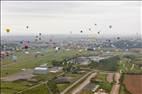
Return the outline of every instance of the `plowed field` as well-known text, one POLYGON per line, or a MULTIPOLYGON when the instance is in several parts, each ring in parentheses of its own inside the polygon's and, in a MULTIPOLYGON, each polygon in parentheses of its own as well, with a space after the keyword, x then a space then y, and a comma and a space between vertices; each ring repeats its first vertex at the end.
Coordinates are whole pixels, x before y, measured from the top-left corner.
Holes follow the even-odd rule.
POLYGON ((125 75, 124 82, 125 85, 128 91, 133 94, 142 94, 142 75, 127 75, 129 74, 125 75))

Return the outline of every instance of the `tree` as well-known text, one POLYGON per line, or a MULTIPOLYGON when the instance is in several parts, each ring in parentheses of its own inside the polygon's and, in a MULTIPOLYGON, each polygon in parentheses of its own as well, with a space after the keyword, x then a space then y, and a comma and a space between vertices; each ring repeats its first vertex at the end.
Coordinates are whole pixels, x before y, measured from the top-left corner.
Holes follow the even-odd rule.
POLYGON ((61 66, 62 64, 62 62, 60 61, 53 60, 52 63, 53 66, 61 66))
POLYGON ((50 80, 47 82, 47 86, 48 88, 50 93, 53 94, 60 94, 60 92, 55 82, 53 81, 55 80, 50 80))

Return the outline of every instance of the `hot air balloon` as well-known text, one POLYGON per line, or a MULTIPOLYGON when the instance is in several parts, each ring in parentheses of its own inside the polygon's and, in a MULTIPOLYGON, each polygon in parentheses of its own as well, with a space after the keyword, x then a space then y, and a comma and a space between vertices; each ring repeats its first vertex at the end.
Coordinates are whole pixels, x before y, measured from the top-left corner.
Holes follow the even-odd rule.
POLYGON ((111 40, 108 40, 108 42, 111 42, 111 40))
POLYGON ((38 36, 35 37, 38 38, 38 36))
POLYGON ((41 38, 38 39, 41 40, 41 38))
POLYGON ((91 31, 91 28, 89 28, 89 31, 91 31))
POLYGON ((112 27, 112 25, 109 25, 110 30, 112 27))
POLYGON ((100 31, 97 33, 100 34, 100 31))
POLYGON ((82 29, 80 32, 81 33, 83 33, 82 29))
POLYGON ((117 37, 118 41, 120 38, 121 37, 117 37))
POLYGON ((43 34, 39 33, 40 36, 43 34))
POLYGON ((29 47, 30 46, 26 45, 25 44, 24 49, 28 49, 29 47))
POLYGON ((7 27, 6 32, 9 33, 10 31, 9 27, 8 29, 7 27))
POLYGON ((112 41, 108 39, 106 41, 110 42, 112 41))
POLYGON ((30 26, 26 26, 27 30, 29 27, 30 26))
POLYGON ((23 44, 23 41, 20 41, 20 44, 23 44))
POLYGON ((95 26, 97 25, 96 23, 95 26))

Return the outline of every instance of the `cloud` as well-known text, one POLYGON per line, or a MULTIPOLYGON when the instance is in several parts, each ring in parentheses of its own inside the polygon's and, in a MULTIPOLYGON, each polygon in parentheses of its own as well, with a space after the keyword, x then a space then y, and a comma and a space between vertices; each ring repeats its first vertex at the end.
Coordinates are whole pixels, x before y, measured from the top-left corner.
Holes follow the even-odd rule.
POLYGON ((59 1, 55 2, 56 1, 50 2, 52 1, 23 1, 17 2, 19 1, 11 1, 7 2, 9 1, 4 2, 3 0, 2 5, 3 14, 4 13, 10 13, 15 14, 13 13, 18 14, 27 14, 25 13, 29 14, 33 13, 38 14, 42 13, 43 14, 52 14, 57 13, 55 14, 60 13, 58 14, 63 13, 92 13, 90 12, 97 13, 109 12, 116 11, 112 8, 121 7, 132 7, 136 6, 134 7, 139 7, 140 3, 138 2, 128 2, 106 1, 102 2, 101 0, 101 2, 97 1, 87 1, 89 2, 85 1, 84 2, 78 1, 79 2, 71 1, 61 1, 63 2, 59 1))
MULTIPOLYGON (((87 30, 88 27, 96 22, 100 24, 104 24, 108 25, 109 24, 113 24, 115 28, 113 30, 118 33, 123 34, 123 32, 128 32, 126 33, 127 35, 129 31, 130 33, 128 34, 136 33, 134 32, 139 32, 140 24, 140 3, 141 2, 137 1, 132 2, 128 1, 79 1, 50 1, 7 1, 2 1, 2 24, 3 32, 5 27, 9 26, 13 28, 14 29, 12 33, 13 35, 16 34, 33 34, 28 32, 25 33, 25 29, 23 29, 23 28, 26 24, 31 25, 32 29, 30 29, 36 33, 40 31, 44 33, 68 33, 69 30, 73 31, 73 33, 80 33, 76 31, 78 31, 82 28, 86 30, 87 30)), ((105 28, 107 30, 104 26, 99 28, 105 28)), ((5 32, 1 33, 5 35, 5 32)))

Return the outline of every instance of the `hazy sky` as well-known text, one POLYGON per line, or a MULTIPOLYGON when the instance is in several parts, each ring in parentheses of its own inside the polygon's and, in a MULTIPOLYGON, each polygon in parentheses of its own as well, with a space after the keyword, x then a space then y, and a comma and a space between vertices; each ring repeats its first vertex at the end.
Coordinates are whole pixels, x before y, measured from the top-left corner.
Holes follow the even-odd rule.
POLYGON ((135 35, 138 33, 142 32, 141 29, 141 17, 142 9, 141 2, 139 1, 18 1, 2 1, 1 6, 2 4, 1 11, 2 12, 1 19, 1 34, 4 35, 27 35, 38 34, 38 32, 40 32, 44 34, 70 34, 71 31, 73 35, 74 34, 80 34, 80 30, 84 30, 83 34, 96 34, 96 32, 101 31, 101 34, 106 35, 135 35), (10 27, 11 31, 12 32, 6 34, 5 29, 10 27), (112 29, 109 29, 109 25, 112 25, 112 29), (92 31, 87 30, 91 27, 92 31), (26 29, 26 26, 29 26, 29 29, 26 29), (97 26, 93 25, 97 23, 97 26))

